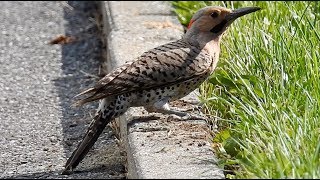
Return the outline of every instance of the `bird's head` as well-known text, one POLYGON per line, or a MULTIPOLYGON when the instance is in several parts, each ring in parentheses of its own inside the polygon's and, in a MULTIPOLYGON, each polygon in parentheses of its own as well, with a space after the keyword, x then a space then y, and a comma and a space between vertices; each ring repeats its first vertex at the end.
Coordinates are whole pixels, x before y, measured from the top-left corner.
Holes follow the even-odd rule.
POLYGON ((193 36, 199 34, 206 34, 206 36, 210 36, 214 39, 216 37, 220 37, 220 36, 234 20, 244 15, 260 10, 262 8, 256 7, 247 7, 234 10, 231 10, 223 7, 213 6, 209 6, 203 8, 199 10, 195 13, 190 21, 186 34, 188 36, 193 36))

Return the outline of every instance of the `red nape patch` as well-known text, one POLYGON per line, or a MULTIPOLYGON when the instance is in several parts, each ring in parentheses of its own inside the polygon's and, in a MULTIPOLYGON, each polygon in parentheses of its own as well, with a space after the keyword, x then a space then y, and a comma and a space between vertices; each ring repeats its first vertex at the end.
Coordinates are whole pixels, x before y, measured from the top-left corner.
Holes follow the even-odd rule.
POLYGON ((188 29, 189 29, 194 21, 195 20, 190 20, 189 24, 187 28, 188 29))

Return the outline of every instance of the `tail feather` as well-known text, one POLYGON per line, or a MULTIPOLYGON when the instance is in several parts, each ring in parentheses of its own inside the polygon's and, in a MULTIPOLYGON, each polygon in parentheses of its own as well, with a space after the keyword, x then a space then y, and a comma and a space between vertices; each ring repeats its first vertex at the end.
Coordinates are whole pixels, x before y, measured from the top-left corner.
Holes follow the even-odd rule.
POLYGON ((97 90, 94 88, 90 88, 80 93, 73 97, 75 98, 82 95, 94 92, 97 90))
POLYGON ((95 88, 90 88, 80 93, 73 97, 74 98, 75 98, 82 95, 92 93, 94 93, 88 97, 84 98, 85 99, 78 100, 71 105, 74 107, 78 107, 83 105, 84 104, 98 99, 101 98, 101 94, 97 96, 97 89, 95 88))
POLYGON ((101 113, 99 113, 99 114, 95 116, 83 139, 67 161, 65 167, 64 172, 63 170, 62 174, 70 174, 70 170, 72 173, 72 171, 82 160, 86 155, 91 148, 95 143, 100 135, 103 131, 106 126, 112 119, 112 114, 111 114, 105 118, 103 118, 101 113))
POLYGON ((81 99, 77 101, 72 104, 73 107, 77 107, 82 106, 82 105, 87 103, 90 102, 100 99, 107 97, 107 95, 101 94, 95 94, 93 95, 83 99, 81 99))

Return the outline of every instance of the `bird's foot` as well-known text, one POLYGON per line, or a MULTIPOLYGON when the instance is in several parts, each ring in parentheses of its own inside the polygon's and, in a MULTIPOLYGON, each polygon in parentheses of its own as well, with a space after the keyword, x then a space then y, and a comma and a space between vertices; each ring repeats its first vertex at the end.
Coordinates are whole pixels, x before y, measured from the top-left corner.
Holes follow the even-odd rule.
POLYGON ((202 107, 198 105, 192 105, 192 107, 186 108, 171 107, 172 110, 182 112, 186 112, 190 111, 193 112, 198 111, 196 112, 201 112, 202 107))
POLYGON ((186 113, 185 115, 181 116, 174 114, 170 114, 168 118, 168 120, 176 120, 180 121, 193 120, 205 120, 206 122, 207 118, 207 117, 199 115, 186 113))

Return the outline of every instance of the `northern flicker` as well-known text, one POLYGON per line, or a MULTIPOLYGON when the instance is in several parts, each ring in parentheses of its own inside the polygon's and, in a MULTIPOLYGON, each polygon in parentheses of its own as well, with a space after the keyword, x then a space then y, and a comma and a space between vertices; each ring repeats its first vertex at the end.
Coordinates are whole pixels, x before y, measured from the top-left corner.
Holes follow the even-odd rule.
POLYGON ((214 70, 218 61, 220 50, 220 40, 222 35, 230 24, 238 17, 260 10, 260 7, 248 7, 235 10, 231 10, 223 7, 210 6, 198 10, 193 16, 186 32, 182 38, 176 41, 168 43, 145 52, 133 61, 117 68, 98 81, 95 86, 79 94, 88 96, 74 103, 79 106, 97 100, 101 100, 98 109, 83 139, 66 163, 63 174, 67 174, 75 168, 85 156, 93 145, 108 123, 125 112, 130 107, 134 107, 143 106, 149 112, 158 112, 166 114, 174 114, 178 116, 192 118, 188 113, 170 109, 168 102, 179 99, 185 96, 197 88, 214 70))

